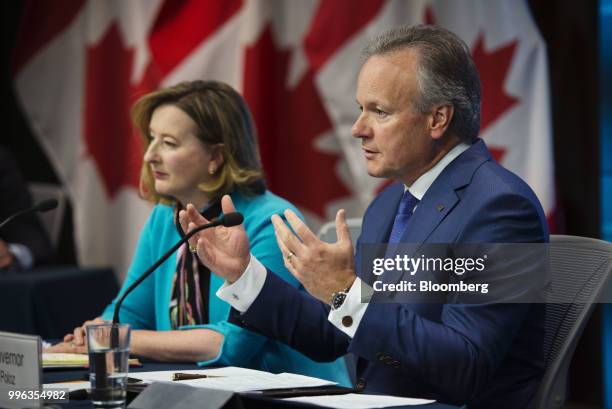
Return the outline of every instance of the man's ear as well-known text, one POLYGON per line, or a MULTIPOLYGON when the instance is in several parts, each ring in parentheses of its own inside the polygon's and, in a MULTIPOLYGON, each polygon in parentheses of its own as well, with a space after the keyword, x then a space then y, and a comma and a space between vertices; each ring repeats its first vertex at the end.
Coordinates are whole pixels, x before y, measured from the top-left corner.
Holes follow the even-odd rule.
POLYGON ((429 129, 432 139, 436 140, 440 140, 447 130, 451 122, 454 113, 454 109, 453 105, 441 105, 433 108, 430 114, 429 119, 429 129))

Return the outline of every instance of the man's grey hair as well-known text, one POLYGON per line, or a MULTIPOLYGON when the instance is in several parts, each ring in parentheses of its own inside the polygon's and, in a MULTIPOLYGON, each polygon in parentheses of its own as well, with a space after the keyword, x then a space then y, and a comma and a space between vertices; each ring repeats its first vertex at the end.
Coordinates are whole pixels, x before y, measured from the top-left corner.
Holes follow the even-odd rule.
POLYGON ((454 114, 448 129, 465 142, 471 143, 478 135, 480 127, 480 82, 477 70, 467 45, 457 36, 451 32, 439 26, 419 25, 417 26, 402 26, 391 29, 372 39, 363 50, 363 55, 367 59, 375 55, 381 55, 390 54, 408 48, 413 48, 419 51, 417 78, 420 94, 419 100, 414 103, 418 111, 424 113, 436 105, 445 104, 451 104, 454 108, 454 114))

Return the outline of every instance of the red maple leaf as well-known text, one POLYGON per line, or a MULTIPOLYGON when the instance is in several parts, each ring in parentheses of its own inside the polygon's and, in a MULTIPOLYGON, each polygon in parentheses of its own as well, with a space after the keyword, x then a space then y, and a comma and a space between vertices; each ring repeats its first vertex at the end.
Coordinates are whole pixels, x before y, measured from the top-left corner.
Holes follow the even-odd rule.
POLYGON ((481 32, 472 51, 472 55, 479 72, 481 81, 481 133, 491 124, 508 111, 518 103, 518 99, 506 93, 504 88, 505 80, 509 70, 517 44, 516 40, 490 51, 486 51, 484 47, 484 34, 481 32))
POLYGON ((487 146, 494 160, 500 163, 503 159, 506 153, 507 153, 507 149, 502 147, 491 146, 487 146))
POLYGON ((336 167, 340 158, 336 155, 319 151, 315 147, 315 140, 325 132, 332 130, 332 124, 321 101, 314 82, 314 73, 311 68, 294 88, 288 89, 286 82, 290 50, 279 50, 274 41, 269 24, 254 45, 247 48, 245 59, 244 95, 252 111, 258 130, 262 158, 270 188, 299 206, 307 209, 324 218, 326 204, 331 201, 351 194, 337 176, 336 167))
POLYGON ((141 164, 142 148, 141 142, 134 132, 129 118, 130 100, 130 82, 133 60, 133 51, 124 46, 116 21, 111 25, 102 39, 97 43, 87 49, 86 55, 84 136, 88 154, 93 158, 109 198, 113 198, 122 186, 138 186, 139 172, 141 164))
MULTIPOLYGON (((472 51, 472 55, 480 75, 481 83, 481 134, 493 123, 518 103, 518 99, 506 93, 504 88, 505 80, 512 61, 515 49, 517 44, 516 40, 504 46, 488 52, 484 47, 484 34, 481 32, 472 51)), ((507 149, 503 147, 491 146, 490 150, 494 159, 500 163, 506 154, 507 149)))
POLYGON ((243 0, 165 0, 159 11, 148 42, 152 58, 155 62, 160 75, 164 76, 170 72, 210 36, 211 36, 232 17, 239 12, 244 2, 243 0))
POLYGON ((308 31, 303 41, 303 47, 311 68, 316 72, 334 55, 343 44, 366 26, 382 10, 385 0, 322 0, 319 4, 308 31), (350 9, 350 13, 345 12, 350 9))
POLYGON ((433 9, 429 6, 425 8, 424 17, 423 15, 424 24, 430 25, 434 25, 436 24, 435 17, 433 13, 433 9))

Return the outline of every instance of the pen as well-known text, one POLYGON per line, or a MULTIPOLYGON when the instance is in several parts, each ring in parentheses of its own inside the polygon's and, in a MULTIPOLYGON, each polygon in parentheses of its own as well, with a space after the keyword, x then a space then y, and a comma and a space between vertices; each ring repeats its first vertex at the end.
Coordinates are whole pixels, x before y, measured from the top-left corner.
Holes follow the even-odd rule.
POLYGON ((196 379, 211 378, 218 378, 223 376, 210 375, 204 374, 199 374, 179 373, 175 373, 171 376, 173 381, 188 380, 196 379))

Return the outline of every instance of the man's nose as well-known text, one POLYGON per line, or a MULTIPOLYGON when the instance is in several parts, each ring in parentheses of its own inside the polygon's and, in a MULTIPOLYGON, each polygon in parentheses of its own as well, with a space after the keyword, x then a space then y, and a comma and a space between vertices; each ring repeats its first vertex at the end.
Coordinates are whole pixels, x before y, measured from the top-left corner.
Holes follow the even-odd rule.
POLYGON ((352 133, 353 137, 358 138, 371 137, 371 129, 363 112, 359 116, 355 122, 352 127, 352 133))

